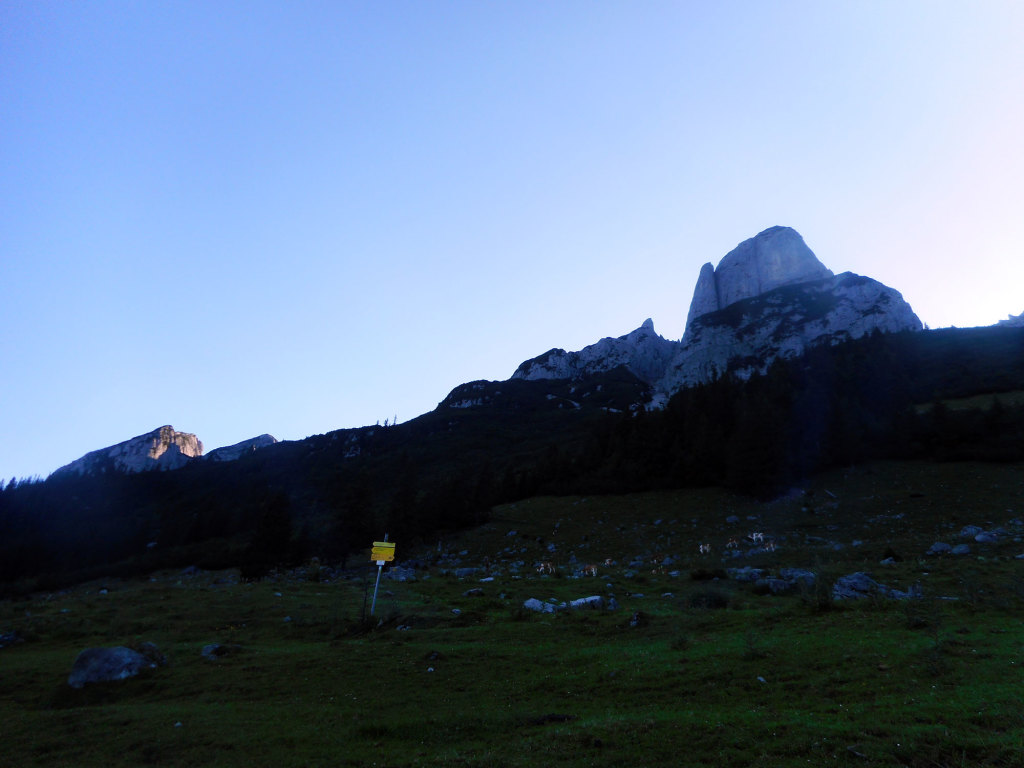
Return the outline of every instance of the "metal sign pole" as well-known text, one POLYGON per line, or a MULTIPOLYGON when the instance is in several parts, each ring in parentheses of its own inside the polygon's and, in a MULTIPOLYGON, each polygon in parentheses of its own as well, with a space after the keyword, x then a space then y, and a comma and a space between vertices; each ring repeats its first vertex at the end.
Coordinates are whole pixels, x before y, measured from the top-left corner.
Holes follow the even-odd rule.
MULTIPOLYGON (((376 579, 374 590, 373 598, 371 603, 370 614, 372 616, 374 615, 375 605, 383 566, 385 562, 384 560, 377 560, 378 572, 376 579)), ((387 542, 388 535, 386 533, 383 541, 387 542)))

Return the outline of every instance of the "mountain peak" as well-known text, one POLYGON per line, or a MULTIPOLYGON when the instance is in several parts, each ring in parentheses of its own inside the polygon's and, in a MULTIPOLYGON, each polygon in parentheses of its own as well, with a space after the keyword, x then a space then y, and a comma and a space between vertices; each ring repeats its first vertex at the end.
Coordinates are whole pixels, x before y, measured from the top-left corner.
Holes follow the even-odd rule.
POLYGON ((752 298, 780 287, 834 277, 833 273, 821 263, 796 230, 783 226, 773 226, 740 243, 721 260, 715 269, 709 262, 701 268, 687 320, 687 328, 698 317, 724 308, 744 299, 752 298))
POLYGON ((132 473, 155 469, 174 469, 203 454, 203 444, 194 434, 176 431, 171 425, 164 425, 150 432, 106 448, 93 451, 57 470, 54 474, 99 474, 109 469, 114 471, 132 473))

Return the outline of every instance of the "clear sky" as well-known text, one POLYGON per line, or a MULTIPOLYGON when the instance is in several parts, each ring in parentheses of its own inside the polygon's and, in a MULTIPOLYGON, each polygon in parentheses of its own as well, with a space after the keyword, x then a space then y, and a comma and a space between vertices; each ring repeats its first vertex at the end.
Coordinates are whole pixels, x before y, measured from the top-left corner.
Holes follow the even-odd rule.
POLYGON ((899 290, 930 327, 989 325, 1024 307, 1024 3, 956 0, 676 2, 218 1, 88 2, 5 0, 0 10, 0 478, 42 476, 87 452, 169 424, 198 435, 208 450, 266 432, 286 440, 428 412, 460 382, 508 378, 520 362, 556 346, 571 350, 636 329, 649 316, 665 338, 680 338, 699 268, 770 225, 793 226, 830 270, 867 275, 899 290))

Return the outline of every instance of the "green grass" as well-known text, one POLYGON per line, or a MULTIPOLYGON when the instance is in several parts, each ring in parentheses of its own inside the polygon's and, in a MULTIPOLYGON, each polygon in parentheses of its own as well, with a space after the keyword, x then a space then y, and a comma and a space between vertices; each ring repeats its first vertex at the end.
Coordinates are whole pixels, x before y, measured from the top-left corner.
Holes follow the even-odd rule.
POLYGON ((936 539, 954 543, 963 524, 1003 525, 1024 515, 1021 466, 880 464, 816 479, 812 494, 764 505, 713 490, 591 498, 542 498, 499 507, 487 526, 417 547, 398 541, 398 556, 431 561, 430 578, 406 583, 383 581, 374 619, 362 622, 366 582, 360 577, 323 584, 287 580, 234 584, 230 573, 155 574, 153 581, 92 583, 65 592, 0 603, 0 632, 17 632, 25 642, 0 650, 0 764, 14 766, 690 766, 900 765, 929 766, 1024 765, 1024 712, 1019 705, 1024 675, 1024 563, 1020 529, 994 545, 975 545, 967 557, 928 558, 923 554, 936 539), (920 581, 926 597, 914 602, 875 600, 831 604, 825 591, 770 597, 732 580, 693 581, 689 572, 736 565, 808 567, 827 578, 862 569, 901 590, 920 581), (65 682, 75 656, 86 646, 156 642, 170 663, 138 678, 72 690, 65 682), (592 594, 615 595, 619 611, 534 614, 520 609, 527 597, 565 601, 592 594), (780 542, 775 552, 723 561, 726 539, 761 529, 780 542), (456 579, 446 552, 463 567, 490 562, 496 580, 456 579), (594 579, 572 578, 571 557, 579 564, 615 560, 594 579), (241 646, 215 663, 202 658, 199 650, 210 641, 241 646), (657 555, 676 559, 663 573, 628 565, 657 555), (532 565, 540 559, 555 561, 559 575, 539 577, 532 565), (891 567, 878 564, 888 549, 903 557, 891 567), (715 547, 709 557, 696 552, 705 540, 715 547), (463 596, 480 586, 484 596, 463 596))

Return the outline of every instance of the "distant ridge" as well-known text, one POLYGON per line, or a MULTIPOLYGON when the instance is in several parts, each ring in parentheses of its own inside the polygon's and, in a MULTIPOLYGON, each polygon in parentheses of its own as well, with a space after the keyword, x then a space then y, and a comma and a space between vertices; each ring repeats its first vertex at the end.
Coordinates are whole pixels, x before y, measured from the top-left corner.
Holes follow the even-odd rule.
POLYGON ((232 461, 259 449, 276 443, 277 439, 267 433, 233 445, 216 449, 204 456, 202 443, 195 434, 175 430, 172 425, 164 425, 148 433, 134 437, 112 446, 92 451, 53 472, 51 476, 86 475, 96 475, 108 472, 134 473, 157 470, 171 470, 180 468, 195 459, 206 459, 217 462, 232 461))

